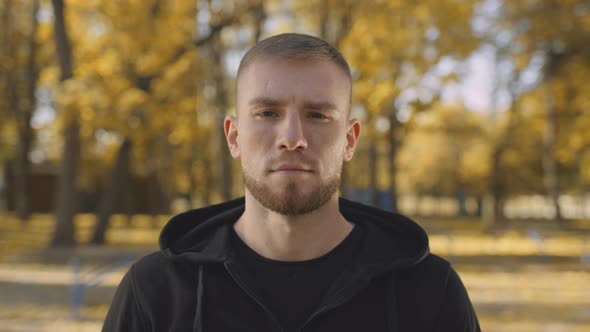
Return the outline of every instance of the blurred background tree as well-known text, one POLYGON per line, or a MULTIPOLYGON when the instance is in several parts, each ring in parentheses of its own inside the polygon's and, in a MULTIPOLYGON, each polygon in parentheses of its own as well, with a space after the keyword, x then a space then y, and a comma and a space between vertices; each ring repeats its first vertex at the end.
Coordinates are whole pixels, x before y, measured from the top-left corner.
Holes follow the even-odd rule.
POLYGON ((30 152, 34 134, 31 124, 31 119, 36 107, 36 101, 35 94, 40 66, 38 62, 46 62, 38 58, 38 41, 37 34, 38 26, 37 13, 39 9, 39 1, 24 2, 16 1, 6 1, 2 8, 2 32, 0 38, 0 66, 2 75, 0 79, 0 128, 3 133, 0 142, 0 155, 5 160, 9 155, 13 160, 12 165, 14 177, 14 192, 15 210, 20 220, 27 220, 30 216, 30 183, 31 164, 28 156, 30 152))
POLYGON ((282 32, 294 31, 317 35, 336 45, 350 62, 354 81, 352 114, 364 123, 358 154, 344 169, 342 195, 389 209, 404 211, 403 199, 433 197, 455 201, 457 215, 476 214, 486 227, 504 225, 507 201, 523 195, 542 195, 552 207, 554 221, 565 222, 560 197, 567 194, 583 199, 590 182, 590 84, 590 6, 584 1, 556 0, 507 1, 495 0, 354 1, 346 0, 281 1, 277 0, 111 1, 7 0, 0 3, 0 155, 4 169, 3 182, 6 204, 24 221, 34 212, 54 212, 57 222, 52 245, 75 245, 75 215, 81 211, 96 214, 96 227, 90 242, 103 244, 111 217, 116 213, 157 215, 171 212, 172 203, 184 202, 178 209, 202 206, 243 195, 239 164, 229 157, 220 121, 234 110, 235 76, 240 57, 258 40, 282 32), (55 202, 53 210, 38 207, 34 197, 49 191, 41 200, 55 202), (37 181, 40 170, 47 170, 50 182, 37 181), (487 75, 474 84, 474 75, 482 72, 487 75))

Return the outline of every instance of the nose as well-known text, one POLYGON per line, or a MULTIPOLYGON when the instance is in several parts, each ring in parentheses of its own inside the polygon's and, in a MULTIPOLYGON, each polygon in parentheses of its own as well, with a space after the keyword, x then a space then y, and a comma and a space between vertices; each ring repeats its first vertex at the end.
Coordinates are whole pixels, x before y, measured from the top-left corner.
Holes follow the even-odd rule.
POLYGON ((289 150, 293 151, 306 149, 308 144, 305 135, 302 121, 297 110, 293 109, 287 111, 284 119, 283 120, 283 124, 280 129, 279 138, 277 143, 280 150, 289 150))

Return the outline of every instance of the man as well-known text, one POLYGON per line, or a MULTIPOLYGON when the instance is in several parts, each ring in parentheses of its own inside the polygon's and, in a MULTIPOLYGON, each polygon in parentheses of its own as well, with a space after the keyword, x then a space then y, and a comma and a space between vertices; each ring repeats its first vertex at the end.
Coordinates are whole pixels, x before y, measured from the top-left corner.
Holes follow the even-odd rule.
POLYGON ((243 58, 238 71, 236 115, 225 117, 224 128, 231 156, 240 158, 246 197, 177 215, 165 226, 160 237, 161 251, 145 257, 134 264, 121 281, 106 319, 103 331, 345 331, 479 331, 478 321, 467 294, 458 276, 446 261, 429 253, 427 235, 417 224, 402 216, 339 198, 337 191, 343 162, 352 158, 360 134, 360 123, 350 118, 351 76, 348 64, 337 50, 321 39, 301 34, 282 34, 259 42, 243 58))

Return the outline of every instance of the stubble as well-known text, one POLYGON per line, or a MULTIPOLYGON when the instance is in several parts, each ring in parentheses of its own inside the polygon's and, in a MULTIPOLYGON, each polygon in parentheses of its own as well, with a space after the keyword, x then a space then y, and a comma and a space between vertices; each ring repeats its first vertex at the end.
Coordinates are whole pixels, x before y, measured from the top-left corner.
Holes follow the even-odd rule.
POLYGON ((341 183, 341 179, 339 173, 323 182, 308 192, 302 192, 300 183, 295 180, 290 180, 284 185, 284 189, 279 193, 270 189, 268 184, 262 182, 249 175, 242 169, 243 180, 245 186, 256 200, 264 207, 274 212, 284 215, 299 215, 309 213, 318 209, 327 203, 338 189, 341 183))

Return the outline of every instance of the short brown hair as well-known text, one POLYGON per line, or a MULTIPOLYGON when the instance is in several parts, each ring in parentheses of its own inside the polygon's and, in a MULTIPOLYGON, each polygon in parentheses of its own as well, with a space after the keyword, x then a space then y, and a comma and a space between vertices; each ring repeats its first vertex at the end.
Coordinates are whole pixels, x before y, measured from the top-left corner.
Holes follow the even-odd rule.
POLYGON ((268 57, 276 57, 288 59, 309 60, 326 60, 332 62, 342 69, 347 76, 350 84, 347 115, 350 116, 350 107, 352 96, 352 77, 349 65, 340 52, 333 46, 327 42, 314 36, 296 33, 285 33, 270 37, 260 41, 245 54, 240 63, 237 74, 236 85, 236 94, 238 90, 238 83, 240 75, 246 67, 257 59, 268 57))
POLYGON ((237 76, 239 77, 241 72, 251 63, 258 58, 270 56, 271 57, 277 57, 289 59, 304 59, 325 60, 333 62, 340 67, 351 81, 351 73, 349 65, 340 52, 333 46, 327 42, 319 38, 308 35, 296 33, 285 33, 270 37, 260 41, 247 52, 242 59, 239 66, 237 76))

